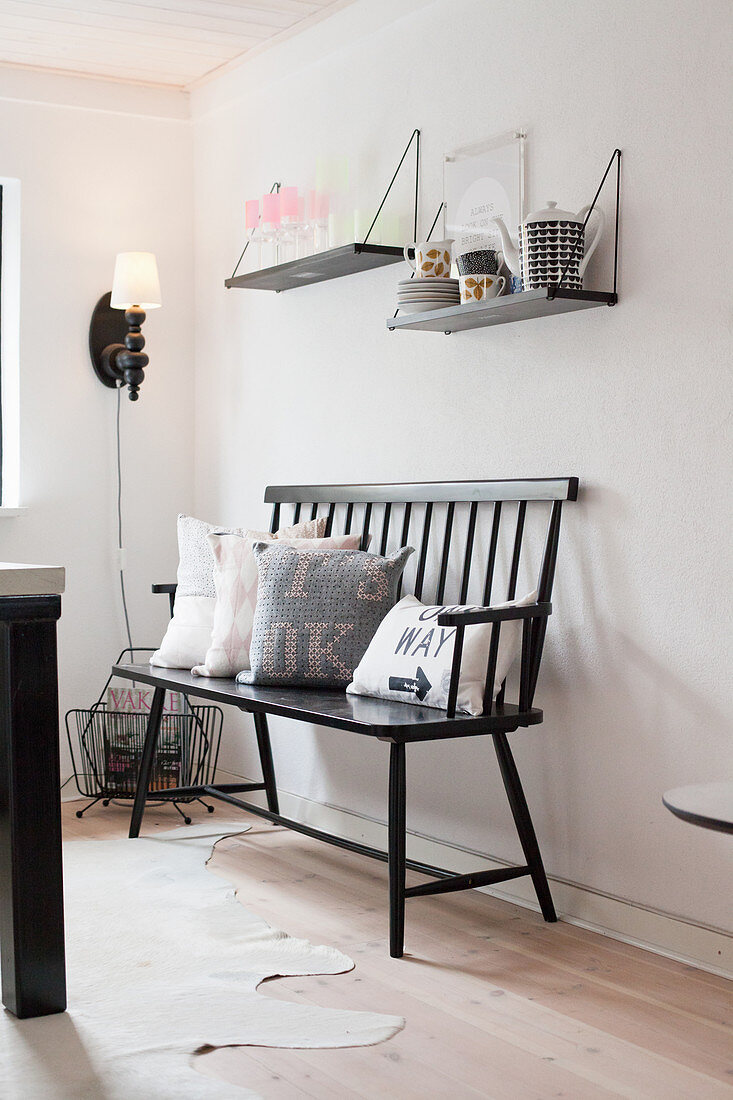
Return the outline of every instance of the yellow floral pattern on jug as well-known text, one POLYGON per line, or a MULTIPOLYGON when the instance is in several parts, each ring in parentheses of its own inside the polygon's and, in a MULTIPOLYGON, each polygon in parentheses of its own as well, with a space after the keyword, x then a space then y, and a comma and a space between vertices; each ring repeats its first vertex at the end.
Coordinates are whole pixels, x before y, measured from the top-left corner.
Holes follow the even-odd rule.
POLYGON ((448 277, 450 270, 451 257, 449 252, 435 248, 431 248, 424 255, 420 252, 418 260, 420 274, 429 277, 448 277))

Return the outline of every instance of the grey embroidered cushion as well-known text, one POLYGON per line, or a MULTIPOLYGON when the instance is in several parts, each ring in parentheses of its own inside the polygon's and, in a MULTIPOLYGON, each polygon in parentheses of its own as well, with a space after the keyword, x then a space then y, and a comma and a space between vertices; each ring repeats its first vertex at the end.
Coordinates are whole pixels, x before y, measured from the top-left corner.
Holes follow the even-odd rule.
POLYGON ((395 603, 399 580, 413 548, 404 547, 387 558, 361 551, 339 550, 305 551, 270 543, 256 543, 253 548, 259 571, 259 584, 250 655, 251 673, 241 674, 244 682, 261 684, 345 688, 382 619, 395 603))

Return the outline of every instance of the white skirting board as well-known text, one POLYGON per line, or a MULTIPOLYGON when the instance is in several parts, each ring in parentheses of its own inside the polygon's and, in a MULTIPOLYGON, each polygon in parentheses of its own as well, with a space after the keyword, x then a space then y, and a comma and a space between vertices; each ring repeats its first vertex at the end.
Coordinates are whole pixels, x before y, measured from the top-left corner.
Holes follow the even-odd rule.
MULTIPOLYGON (((582 885, 555 878, 548 873, 556 909, 561 920, 728 978, 733 977, 733 936, 721 930, 693 923, 668 913, 650 909, 582 885)), ((323 804, 279 790, 280 812, 285 816, 328 832, 383 849, 387 847, 387 825, 343 809, 323 804)), ((507 863, 479 853, 455 847, 437 839, 407 832, 407 857, 460 873, 497 868, 507 863)), ((481 889, 485 892, 539 912, 531 880, 527 878, 481 889)), ((257 782, 220 769, 216 772, 218 782, 257 782)), ((256 792, 241 797, 265 806, 264 796, 256 792)))

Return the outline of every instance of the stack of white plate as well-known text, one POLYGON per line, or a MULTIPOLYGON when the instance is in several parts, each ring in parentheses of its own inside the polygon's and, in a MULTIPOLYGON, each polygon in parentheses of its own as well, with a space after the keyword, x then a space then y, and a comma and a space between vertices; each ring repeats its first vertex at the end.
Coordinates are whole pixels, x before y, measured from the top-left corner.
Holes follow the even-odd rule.
POLYGON ((449 307, 460 304, 459 279, 438 277, 420 278, 416 277, 412 279, 401 280, 398 284, 398 310, 407 313, 414 313, 449 307))

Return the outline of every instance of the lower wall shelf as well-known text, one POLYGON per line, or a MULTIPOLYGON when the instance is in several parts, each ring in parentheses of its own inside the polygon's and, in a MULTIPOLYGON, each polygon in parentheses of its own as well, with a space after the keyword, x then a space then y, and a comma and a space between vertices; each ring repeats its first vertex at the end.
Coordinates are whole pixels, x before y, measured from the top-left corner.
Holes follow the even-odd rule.
POLYGON ((426 312, 400 315, 386 321, 389 330, 417 330, 449 333, 485 327, 551 315, 616 304, 617 294, 610 292, 556 290, 551 298, 547 287, 495 298, 485 302, 456 306, 426 312))

